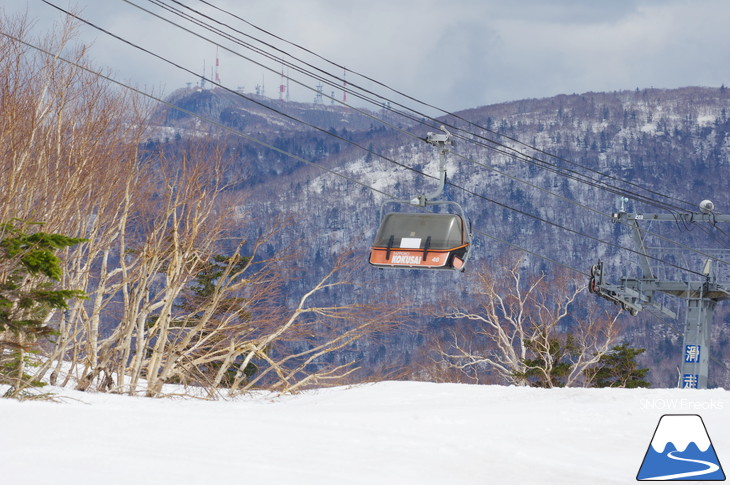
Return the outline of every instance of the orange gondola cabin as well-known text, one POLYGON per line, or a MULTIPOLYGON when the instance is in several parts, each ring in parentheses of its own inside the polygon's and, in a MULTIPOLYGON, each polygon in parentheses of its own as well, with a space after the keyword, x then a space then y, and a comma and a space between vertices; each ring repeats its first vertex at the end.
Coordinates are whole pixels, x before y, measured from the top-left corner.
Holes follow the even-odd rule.
POLYGON ((386 268, 438 269, 462 270, 468 256, 470 242, 468 230, 462 217, 458 214, 442 213, 409 213, 389 213, 383 218, 371 250, 369 262, 375 267, 386 268))

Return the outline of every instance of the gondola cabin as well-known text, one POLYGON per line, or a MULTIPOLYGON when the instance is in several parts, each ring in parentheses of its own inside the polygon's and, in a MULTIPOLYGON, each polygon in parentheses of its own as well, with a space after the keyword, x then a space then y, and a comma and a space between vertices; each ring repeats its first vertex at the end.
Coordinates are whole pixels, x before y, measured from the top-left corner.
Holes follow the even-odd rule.
POLYGON ((456 214, 440 213, 389 213, 383 218, 371 250, 369 262, 376 267, 385 268, 441 269, 462 270, 467 258, 470 243, 468 230, 462 217, 456 214))

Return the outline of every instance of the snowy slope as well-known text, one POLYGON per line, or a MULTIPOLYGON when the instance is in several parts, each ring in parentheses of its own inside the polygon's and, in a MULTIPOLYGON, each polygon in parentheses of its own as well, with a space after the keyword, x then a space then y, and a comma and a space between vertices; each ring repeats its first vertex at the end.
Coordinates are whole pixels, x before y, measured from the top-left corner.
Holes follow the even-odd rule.
POLYGON ((54 388, 64 399, 61 403, 0 400, 0 483, 27 484, 235 484, 252 483, 312 485, 333 484, 550 484, 633 483, 661 414, 701 414, 722 464, 730 465, 730 392, 722 390, 694 391, 671 390, 543 389, 404 382, 386 382, 349 388, 335 388, 282 397, 259 395, 212 402, 187 399, 152 399, 103 394, 87 394, 54 388))

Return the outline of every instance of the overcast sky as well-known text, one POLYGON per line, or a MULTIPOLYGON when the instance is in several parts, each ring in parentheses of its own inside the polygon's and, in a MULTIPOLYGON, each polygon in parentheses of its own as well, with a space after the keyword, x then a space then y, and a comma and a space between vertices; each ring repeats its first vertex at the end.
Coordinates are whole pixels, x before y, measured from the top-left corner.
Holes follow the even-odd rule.
MULTIPOLYGON (((730 85, 730 0, 354 0, 206 0, 269 31, 344 66, 429 103, 451 111, 524 98, 539 98, 562 94, 655 87, 665 88, 730 85)), ((73 7, 92 22, 201 74, 205 61, 208 77, 216 55, 216 46, 164 22, 121 0, 48 0, 64 8, 73 7)), ((81 40, 95 43, 91 54, 98 65, 108 67, 118 78, 143 86, 169 92, 198 79, 86 26, 79 31, 81 40)), ((220 48, 219 78, 225 86, 253 92, 257 85, 263 85, 268 96, 277 98, 280 76, 220 48)), ((3 0, 1 8, 9 15, 27 10, 40 32, 61 19, 63 14, 39 0, 3 0)), ((245 33, 265 38, 259 31, 196 0, 183 0, 183 4, 199 9, 245 33)), ((312 101, 315 93, 290 81, 291 99, 312 101)), ((374 84, 347 73, 348 80, 391 96, 374 84)), ((163 12, 148 0, 129 0, 149 10, 163 12)), ((340 76, 338 70, 307 55, 306 59, 340 76)), ((253 58, 249 50, 224 42, 236 53, 253 58)), ((292 47, 267 38, 296 56, 306 56, 292 47)), ((318 82, 299 77, 311 90, 318 82)), ((281 71, 281 64, 266 62, 274 71, 281 71)))

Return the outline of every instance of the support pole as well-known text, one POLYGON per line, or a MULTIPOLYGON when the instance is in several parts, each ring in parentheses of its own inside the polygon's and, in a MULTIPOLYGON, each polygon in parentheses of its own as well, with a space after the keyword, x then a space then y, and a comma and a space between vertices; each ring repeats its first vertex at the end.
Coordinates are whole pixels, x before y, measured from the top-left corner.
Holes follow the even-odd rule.
POLYGON ((706 389, 708 384, 711 329, 714 312, 717 301, 707 298, 702 293, 696 297, 687 299, 686 320, 683 343, 683 359, 681 369, 681 380, 678 387, 706 389))
POLYGON ((612 215, 613 222, 624 223, 631 229, 633 239, 639 255, 639 263, 643 274, 641 279, 629 278, 622 278, 620 285, 604 284, 603 264, 600 263, 592 268, 589 288, 591 292, 616 304, 635 315, 644 308, 654 309, 669 315, 665 308, 654 303, 654 293, 661 293, 685 299, 687 303, 686 318, 682 349, 683 354, 679 387, 688 388, 706 389, 708 385, 711 332, 714 310, 718 302, 730 299, 730 282, 717 282, 717 275, 712 272, 712 257, 706 261, 703 273, 706 277, 705 281, 684 282, 661 279, 657 278, 651 267, 649 253, 639 226, 639 221, 662 221, 687 224, 696 223, 708 223, 714 225, 720 222, 730 222, 730 215, 715 214, 712 202, 705 200, 700 205, 700 213, 692 212, 680 214, 634 214, 621 211, 612 215))

